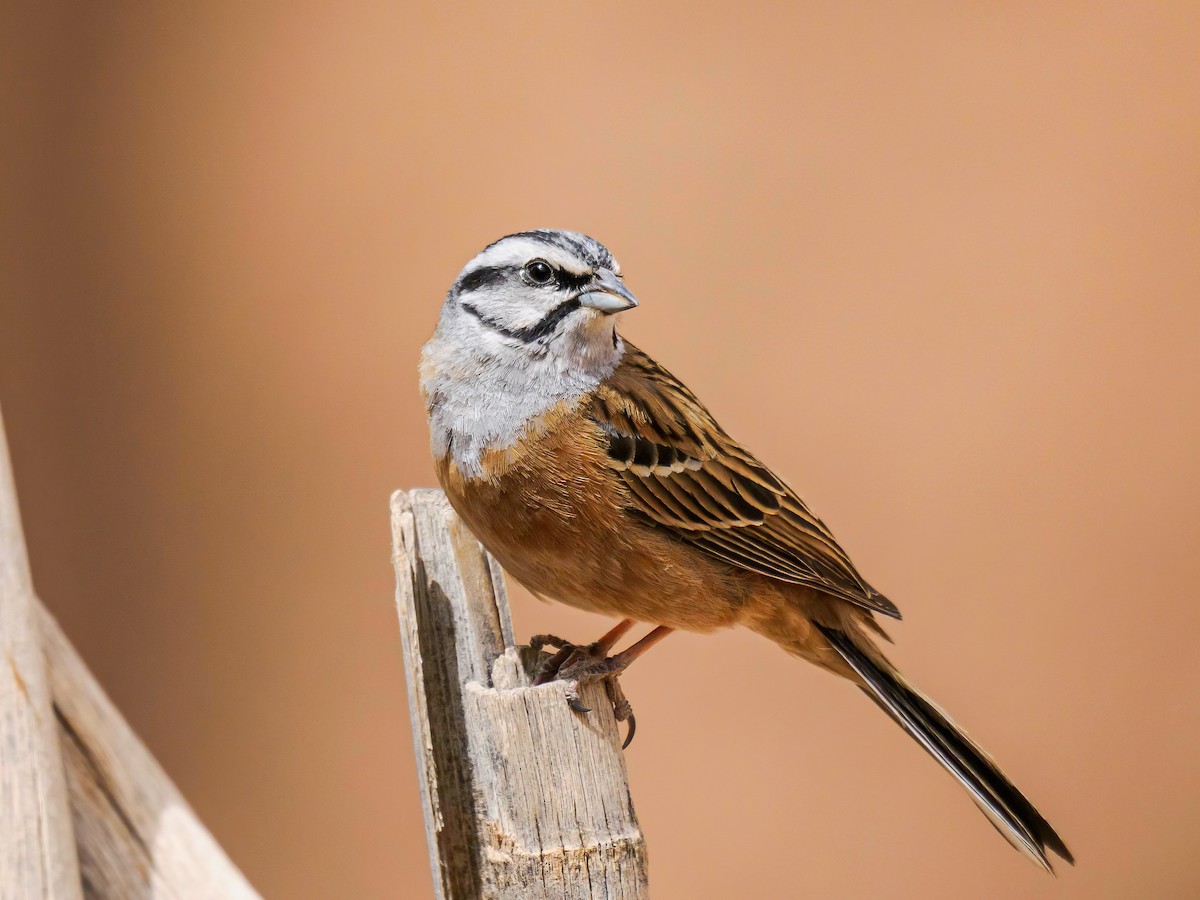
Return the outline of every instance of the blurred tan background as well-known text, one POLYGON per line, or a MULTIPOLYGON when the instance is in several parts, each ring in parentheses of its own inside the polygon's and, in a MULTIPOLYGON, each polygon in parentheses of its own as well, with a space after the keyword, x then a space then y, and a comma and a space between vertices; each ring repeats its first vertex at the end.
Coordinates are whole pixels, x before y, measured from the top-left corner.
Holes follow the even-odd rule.
MULTIPOLYGON (((795 484, 904 613, 894 657, 999 759, 1066 837, 1080 864, 1050 879, 1008 849, 957 787, 867 701, 747 633, 673 637, 624 679, 642 725, 628 756, 637 808, 651 845, 654 897, 1177 898, 1200 896, 1200 635, 1200 8, 1198 4, 498 4, 471 6, 108 3, 5 7, 0 60, 4 124, 0 385, 38 587, 103 683, 250 879, 270 898, 421 897, 430 893, 392 602, 387 503, 391 489, 434 483, 414 368, 447 286, 474 251, 503 233, 542 225, 586 230, 613 248, 642 303, 625 332, 687 380, 728 427, 795 484)), ((517 629, 594 638, 608 623, 516 593, 517 629)))

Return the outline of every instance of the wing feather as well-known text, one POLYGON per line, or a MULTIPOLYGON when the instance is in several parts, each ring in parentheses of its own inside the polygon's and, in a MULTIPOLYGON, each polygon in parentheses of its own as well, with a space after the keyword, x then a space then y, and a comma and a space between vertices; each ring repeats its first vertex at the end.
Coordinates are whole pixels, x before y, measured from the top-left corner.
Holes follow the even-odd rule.
POLYGON ((874 611, 899 619, 899 610, 863 579, 827 527, 783 481, 726 433, 691 392, 680 381, 627 341, 622 363, 595 394, 588 413, 607 435, 609 463, 628 488, 629 509, 642 519, 726 563, 786 582, 806 585, 874 611))

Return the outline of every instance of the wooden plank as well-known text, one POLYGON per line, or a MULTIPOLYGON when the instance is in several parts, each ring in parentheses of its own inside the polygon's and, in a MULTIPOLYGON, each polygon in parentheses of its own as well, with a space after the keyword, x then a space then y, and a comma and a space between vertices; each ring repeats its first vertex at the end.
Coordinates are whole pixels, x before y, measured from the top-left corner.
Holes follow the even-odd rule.
POLYGON ((85 897, 106 899, 149 898, 156 900, 254 900, 259 896, 231 862, 100 687, 49 612, 37 604, 54 703, 54 720, 61 740, 85 897))
POLYGON ((37 622, 30 572, 3 425, 0 416, 0 897, 4 900, 73 900, 82 894, 61 754, 37 622))
POLYGON ((457 518, 440 491, 421 490, 393 495, 392 514, 398 607, 418 771, 436 894, 443 900, 476 898, 643 898, 647 896, 647 853, 632 805, 617 726, 602 685, 586 686, 581 699, 593 710, 584 717, 568 709, 560 682, 532 688, 529 673, 540 661, 526 648, 516 648, 500 569, 457 518))

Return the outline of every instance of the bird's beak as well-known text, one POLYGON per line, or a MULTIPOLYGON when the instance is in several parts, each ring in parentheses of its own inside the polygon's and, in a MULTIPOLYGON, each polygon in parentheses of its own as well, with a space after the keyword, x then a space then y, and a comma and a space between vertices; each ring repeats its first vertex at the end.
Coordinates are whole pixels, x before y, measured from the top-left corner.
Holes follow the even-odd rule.
POLYGON ((623 311, 638 306, 638 301, 611 270, 602 267, 594 277, 593 282, 589 289, 578 297, 581 307, 593 309, 607 315, 623 311))

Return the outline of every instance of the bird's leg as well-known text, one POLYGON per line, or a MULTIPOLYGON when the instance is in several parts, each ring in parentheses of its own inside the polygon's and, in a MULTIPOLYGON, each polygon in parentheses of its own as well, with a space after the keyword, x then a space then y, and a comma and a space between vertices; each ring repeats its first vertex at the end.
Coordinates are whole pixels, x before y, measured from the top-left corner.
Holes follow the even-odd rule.
POLYGON ((629 721, 629 729, 622 750, 632 741, 636 728, 636 721, 629 703, 619 685, 618 678, 633 661, 672 632, 675 629, 665 626, 658 626, 623 652, 607 658, 583 657, 564 662, 557 671, 557 677, 569 682, 566 692, 566 700, 573 710, 583 713, 590 711, 580 700, 579 692, 581 685, 603 681, 617 721, 629 721))
POLYGON ((598 640, 588 645, 576 645, 557 636, 548 634, 534 635, 530 640, 530 647, 537 652, 548 646, 559 649, 544 663, 534 681, 535 685, 545 684, 555 679, 560 669, 573 657, 580 657, 604 660, 612 648, 621 637, 632 628, 635 623, 633 619, 623 619, 598 640))
POLYGON ((667 626, 658 626, 641 639, 625 650, 613 656, 596 659, 593 653, 590 658, 583 654, 560 667, 558 674, 559 680, 569 680, 582 685, 618 676, 636 659, 675 630, 667 626))

